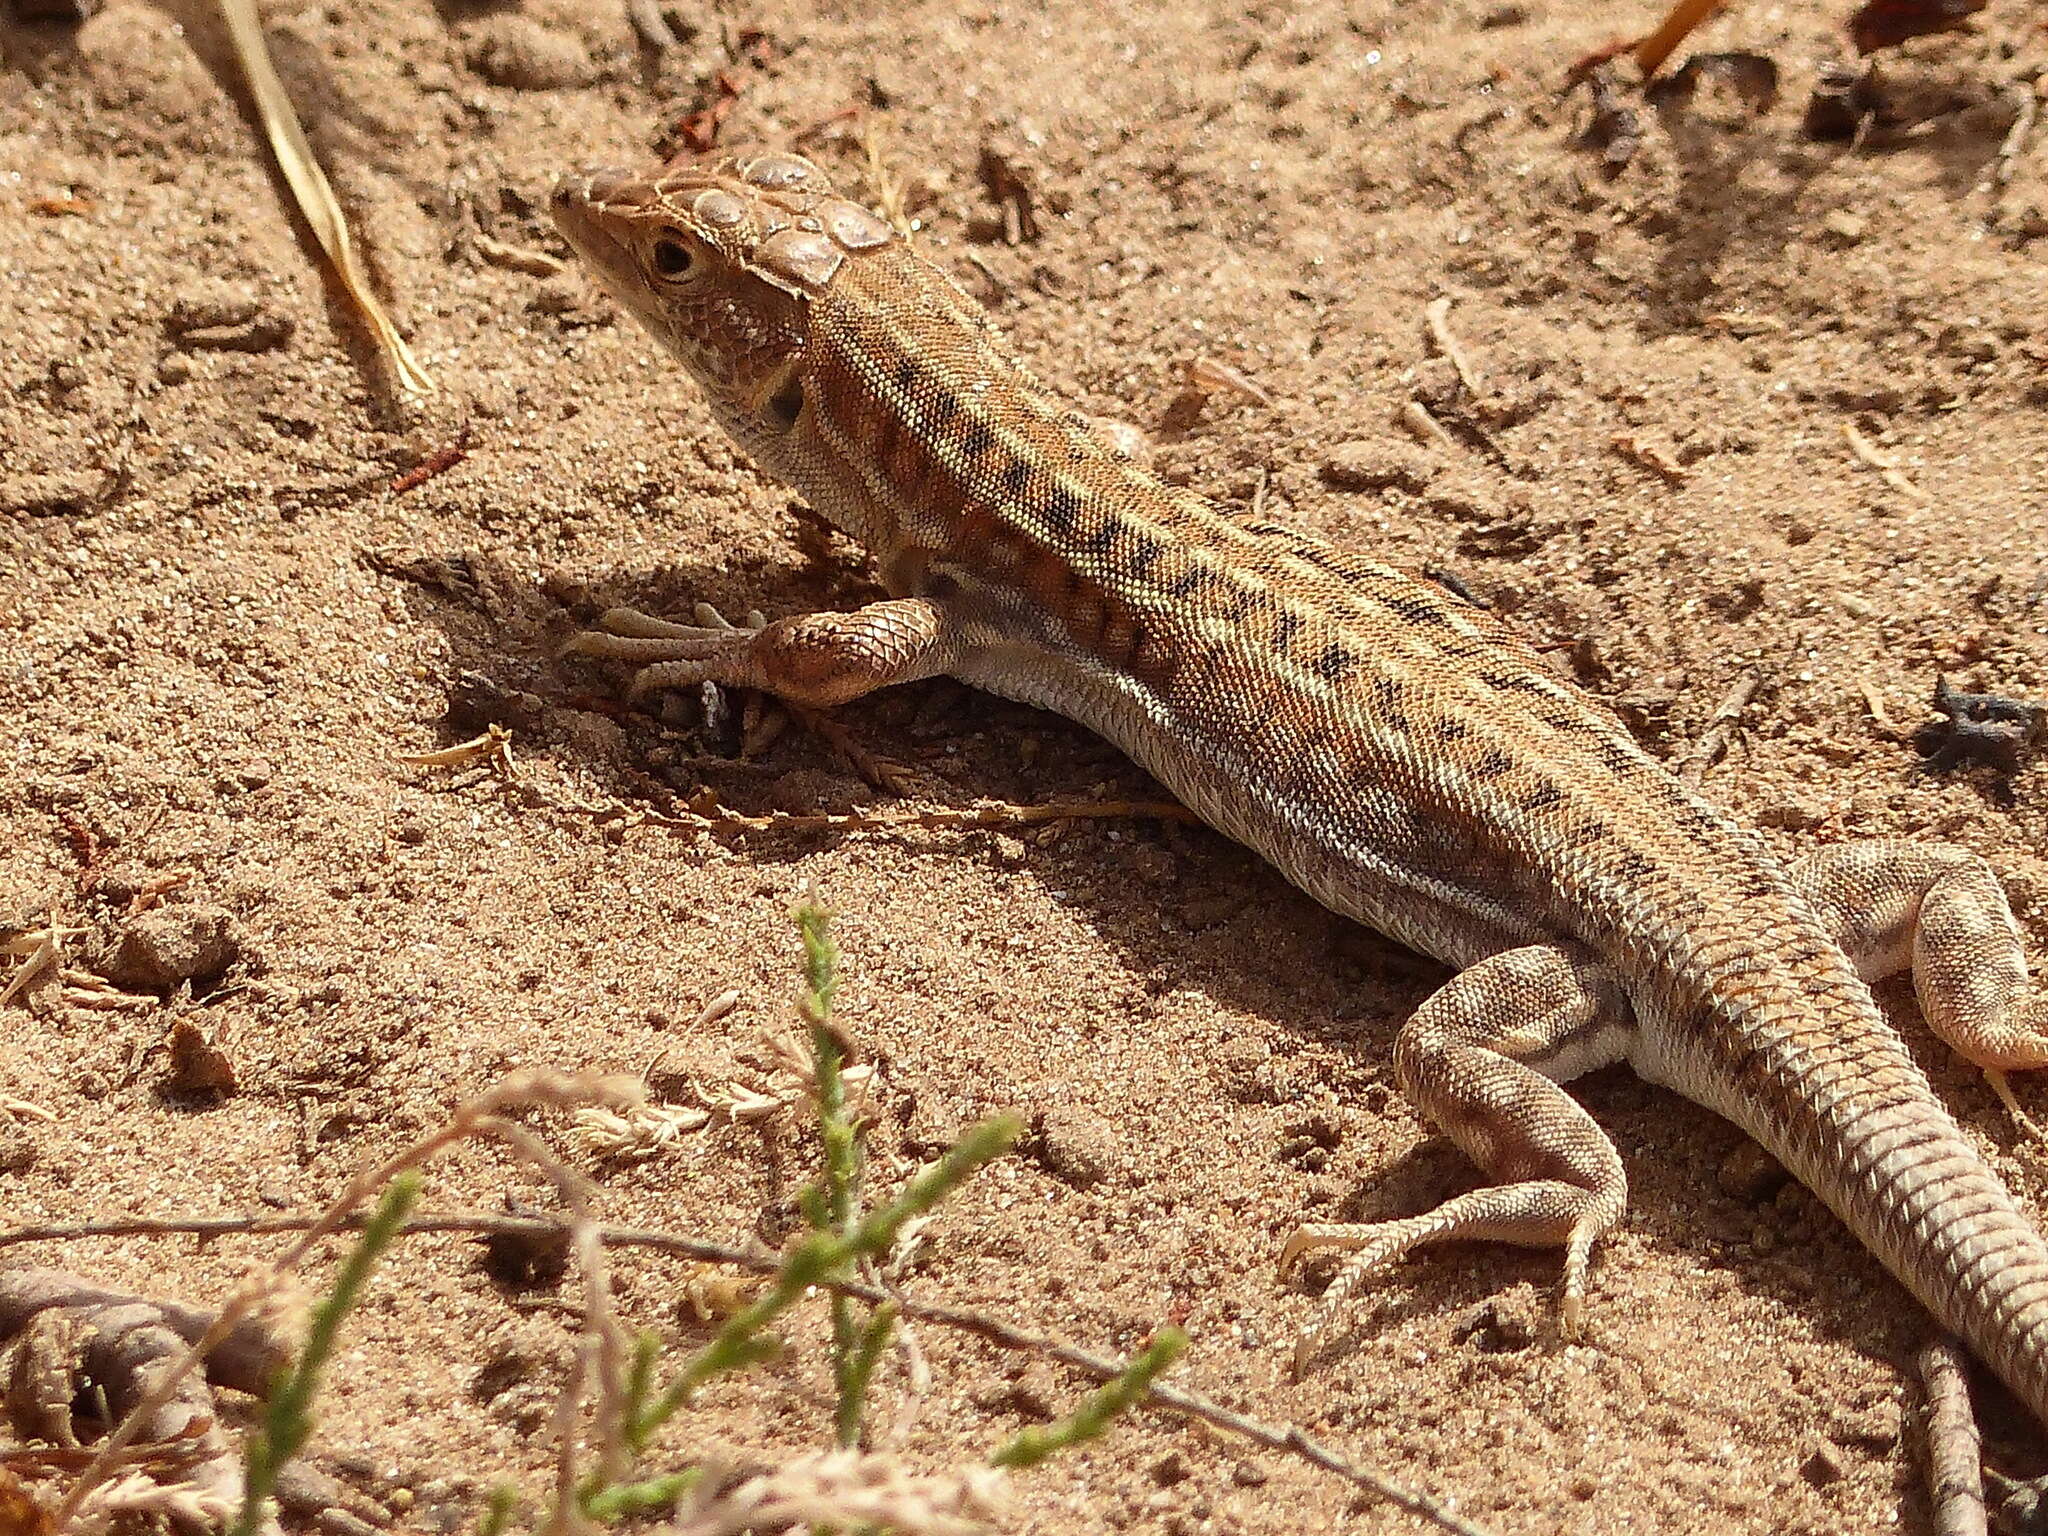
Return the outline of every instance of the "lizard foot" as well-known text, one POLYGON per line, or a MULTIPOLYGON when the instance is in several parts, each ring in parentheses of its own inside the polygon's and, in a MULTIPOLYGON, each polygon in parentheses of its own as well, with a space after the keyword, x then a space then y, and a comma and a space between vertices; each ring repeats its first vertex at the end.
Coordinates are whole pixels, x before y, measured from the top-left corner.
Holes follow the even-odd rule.
POLYGON ((1375 1223, 1302 1226, 1287 1240, 1279 1260, 1283 1275, 1309 1253, 1328 1250, 1350 1253, 1297 1338, 1293 1359, 1294 1373, 1302 1374, 1320 1346, 1331 1336, 1336 1319, 1362 1285, 1413 1250, 1440 1241, 1469 1239, 1503 1241, 1524 1246, 1563 1246, 1564 1264, 1558 1299, 1560 1335, 1570 1343, 1583 1337, 1586 1285, 1593 1242, 1611 1227, 1619 1212, 1619 1200, 1579 1186, 1553 1181, 1532 1181, 1470 1191, 1423 1215, 1375 1223))
POLYGON ((695 625, 678 624, 626 607, 609 608, 600 616, 598 629, 578 632, 557 652, 641 663, 628 694, 635 701, 658 689, 688 687, 715 677, 718 661, 739 655, 768 622, 758 610, 748 613, 744 627, 731 624, 712 604, 700 602, 694 608, 695 625))
POLYGON ((955 665, 959 641, 946 615, 932 600, 910 598, 879 601, 849 612, 820 612, 767 621, 758 613, 749 613, 746 627, 733 626, 708 604, 697 604, 695 625, 676 624, 629 609, 613 608, 600 617, 599 628, 573 636, 563 651, 640 664, 630 691, 635 700, 656 689, 692 687, 704 683, 760 690, 810 710, 831 708, 878 688, 931 676, 955 665))

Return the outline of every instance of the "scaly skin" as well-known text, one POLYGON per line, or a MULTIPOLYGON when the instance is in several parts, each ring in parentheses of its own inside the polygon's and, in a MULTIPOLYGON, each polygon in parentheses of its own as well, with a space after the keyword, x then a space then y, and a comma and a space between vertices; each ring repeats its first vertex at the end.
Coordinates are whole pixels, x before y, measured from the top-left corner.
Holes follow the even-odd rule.
POLYGON ((1612 1144, 1556 1083, 1616 1059, 1737 1122, 1828 1203, 1883 1262, 2048 1423, 2048 1244, 1962 1135, 1873 1003, 1866 978, 1909 967, 1935 1030, 1991 1074, 2048 1063, 2048 999, 2030 996, 2018 931, 1989 867, 1962 849, 1883 843, 1828 850, 1791 868, 1649 757, 1605 707, 1560 679, 1505 625, 1434 583, 1284 528, 1235 518, 1136 466, 1020 365, 979 307, 875 215, 834 195, 816 166, 771 153, 642 179, 614 171, 562 181, 554 217, 607 289, 684 363, 733 437, 875 555, 890 599, 850 614, 803 615, 756 630, 670 625, 619 609, 574 649, 644 663, 637 688, 721 681, 826 706, 887 684, 941 673, 1070 716, 1119 744, 1206 820, 1255 849, 1325 904, 1462 969, 1402 1030, 1395 1055, 1402 1084, 1498 1182, 1408 1221, 1302 1230, 1288 1250, 1357 1249, 1302 1339, 1309 1346, 1360 1280, 1419 1244, 1469 1236, 1565 1248, 1564 1325, 1577 1329, 1590 1245, 1622 1215, 1627 1186, 1612 1144))

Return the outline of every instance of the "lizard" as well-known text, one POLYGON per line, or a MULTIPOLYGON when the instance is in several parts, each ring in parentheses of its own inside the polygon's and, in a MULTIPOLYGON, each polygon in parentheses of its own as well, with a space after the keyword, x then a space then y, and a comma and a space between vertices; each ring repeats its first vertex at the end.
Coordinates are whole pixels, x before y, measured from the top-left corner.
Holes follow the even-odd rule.
POLYGON ((1276 524, 1238 516, 1145 470, 1023 365, 982 307, 883 218, 836 191, 809 159, 770 151, 663 169, 563 175, 549 197, 553 220, 605 290, 684 366, 733 440, 875 557, 885 597, 861 607, 735 627, 701 603, 691 625, 612 608, 564 650, 636 665, 633 693, 716 682, 827 709, 884 686, 940 675, 1068 716, 1110 739, 1209 824, 1253 848, 1314 899, 1456 969, 1397 1031, 1393 1068, 1404 1091, 1492 1181, 1413 1218, 1303 1226, 1286 1242, 1282 1268, 1319 1249, 1349 1254, 1296 1342, 1299 1369, 1358 1287, 1419 1247, 1464 1238, 1561 1249, 1560 1334, 1582 1335, 1591 1250, 1624 1216, 1628 1182, 1616 1147, 1562 1084, 1617 1061, 1735 1122, 1826 1203, 1893 1274, 2048 1424, 2048 1243, 1939 1100, 1872 996, 1870 980, 1909 970, 1928 1024, 2011 1100, 2004 1073, 2048 1064, 2048 996, 2032 992, 2021 933, 1990 864, 1962 847, 1900 840, 1837 844, 1788 862, 1651 756, 1603 703, 1555 674, 1512 626, 1431 580, 1276 524))

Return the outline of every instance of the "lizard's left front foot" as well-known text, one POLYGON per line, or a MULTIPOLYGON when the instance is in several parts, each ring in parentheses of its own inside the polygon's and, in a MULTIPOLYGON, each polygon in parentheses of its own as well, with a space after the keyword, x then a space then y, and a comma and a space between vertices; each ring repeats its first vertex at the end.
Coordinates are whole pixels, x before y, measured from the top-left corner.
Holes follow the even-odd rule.
POLYGON ((598 620, 599 629, 579 632, 561 647, 559 654, 582 654, 600 658, 641 663, 628 694, 635 701, 660 688, 683 688, 702 681, 726 659, 744 650, 750 639, 768 624, 759 611, 749 612, 745 627, 733 626, 712 604, 700 602, 694 606, 695 625, 678 624, 624 606, 607 609, 598 620))
POLYGON ((1401 1030, 1395 1049, 1396 1074, 1408 1095, 1499 1183, 1453 1198, 1427 1214, 1379 1223, 1303 1226, 1289 1239, 1280 1258, 1283 1271, 1307 1254, 1325 1248, 1352 1252, 1297 1340, 1293 1363, 1298 1374, 1325 1338, 1346 1302, 1366 1280, 1416 1248, 1444 1241, 1483 1240, 1565 1249, 1559 1320, 1565 1337, 1577 1338, 1583 1326, 1585 1286, 1593 1244, 1619 1221, 1626 1204, 1626 1179, 1615 1147, 1558 1082, 1621 1058, 1632 1028, 1624 999, 1612 977, 1596 965, 1558 948, 1537 946, 1498 954, 1463 972, 1429 998, 1401 1030))
POLYGON ((815 613, 768 622, 751 613, 747 629, 730 625, 708 604, 696 605, 697 625, 680 625, 625 608, 610 609, 600 618, 601 629, 576 634, 562 651, 640 663, 631 690, 636 699, 658 688, 688 688, 705 682, 764 691, 809 708, 826 709, 880 687, 944 672, 954 657, 950 629, 941 610, 923 598, 880 601, 849 613, 815 613))

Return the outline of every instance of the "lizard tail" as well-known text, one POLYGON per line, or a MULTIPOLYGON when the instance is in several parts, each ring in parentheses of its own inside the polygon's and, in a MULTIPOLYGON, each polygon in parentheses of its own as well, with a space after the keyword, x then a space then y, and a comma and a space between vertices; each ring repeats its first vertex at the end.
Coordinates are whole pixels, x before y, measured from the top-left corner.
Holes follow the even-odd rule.
POLYGON ((1795 1115, 1734 1116, 1830 1207, 1940 1321, 2000 1376, 2043 1425, 2048 1427, 2048 1243, 1933 1093, 1902 1044, 1872 1008, 1868 1017, 1835 1021, 1830 1029, 1790 1032, 1777 1048, 1755 1053, 1746 1069, 1749 1102, 1800 1106, 1795 1115), (1755 1081, 1757 1075, 1778 1079, 1767 1087, 1755 1081))

